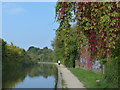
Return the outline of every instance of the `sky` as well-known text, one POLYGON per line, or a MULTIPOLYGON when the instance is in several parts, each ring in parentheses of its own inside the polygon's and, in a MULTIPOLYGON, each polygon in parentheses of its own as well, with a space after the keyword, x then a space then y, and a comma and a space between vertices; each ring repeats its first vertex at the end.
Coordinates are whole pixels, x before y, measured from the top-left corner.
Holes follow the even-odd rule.
POLYGON ((55 22, 55 10, 56 2, 14 2, 3 2, 2 5, 2 38, 10 44, 12 41, 13 43, 13 44, 21 48, 24 48, 26 50, 31 46, 33 46, 41 48, 48 46, 47 47, 52 49, 51 42, 52 41, 54 40, 55 36, 55 30, 53 29, 57 29, 59 25, 59 24, 55 22))

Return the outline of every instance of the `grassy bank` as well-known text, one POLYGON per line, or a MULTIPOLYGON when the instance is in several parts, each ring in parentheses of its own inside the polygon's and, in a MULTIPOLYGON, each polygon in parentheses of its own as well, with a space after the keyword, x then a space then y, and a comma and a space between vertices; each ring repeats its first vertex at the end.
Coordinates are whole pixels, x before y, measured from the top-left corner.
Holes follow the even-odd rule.
POLYGON ((69 68, 70 71, 76 76, 77 76, 78 79, 83 83, 86 88, 113 88, 111 87, 115 88, 114 87, 110 85, 104 80, 103 79, 103 75, 101 74, 96 73, 90 70, 86 70, 78 68, 69 68), (96 80, 100 80, 99 84, 98 82, 97 84, 96 80))

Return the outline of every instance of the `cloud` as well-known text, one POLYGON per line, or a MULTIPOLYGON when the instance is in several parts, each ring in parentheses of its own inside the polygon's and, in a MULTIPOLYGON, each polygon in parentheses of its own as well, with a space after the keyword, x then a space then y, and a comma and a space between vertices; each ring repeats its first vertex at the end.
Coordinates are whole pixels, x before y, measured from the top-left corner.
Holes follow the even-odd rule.
POLYGON ((3 11, 4 11, 8 14, 13 15, 20 14, 25 12, 25 9, 23 7, 16 5, 18 4, 10 3, 5 3, 1 6, 3 6, 3 11))

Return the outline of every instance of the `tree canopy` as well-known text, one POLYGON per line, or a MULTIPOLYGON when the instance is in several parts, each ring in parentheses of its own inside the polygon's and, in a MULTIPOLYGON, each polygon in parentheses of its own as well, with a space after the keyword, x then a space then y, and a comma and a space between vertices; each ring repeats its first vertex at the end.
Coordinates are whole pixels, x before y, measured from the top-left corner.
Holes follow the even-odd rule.
POLYGON ((28 48, 27 52, 31 57, 32 59, 36 59, 37 61, 41 61, 45 62, 48 61, 52 62, 53 60, 53 50, 49 49, 47 48, 49 47, 45 47, 42 49, 32 46, 28 48))

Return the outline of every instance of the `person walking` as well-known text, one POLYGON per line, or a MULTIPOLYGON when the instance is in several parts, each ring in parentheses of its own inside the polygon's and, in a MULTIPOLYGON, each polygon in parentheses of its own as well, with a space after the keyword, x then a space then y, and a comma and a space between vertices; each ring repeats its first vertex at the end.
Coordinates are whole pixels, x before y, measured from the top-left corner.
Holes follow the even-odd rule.
POLYGON ((58 60, 58 65, 60 65, 60 60, 58 60))

